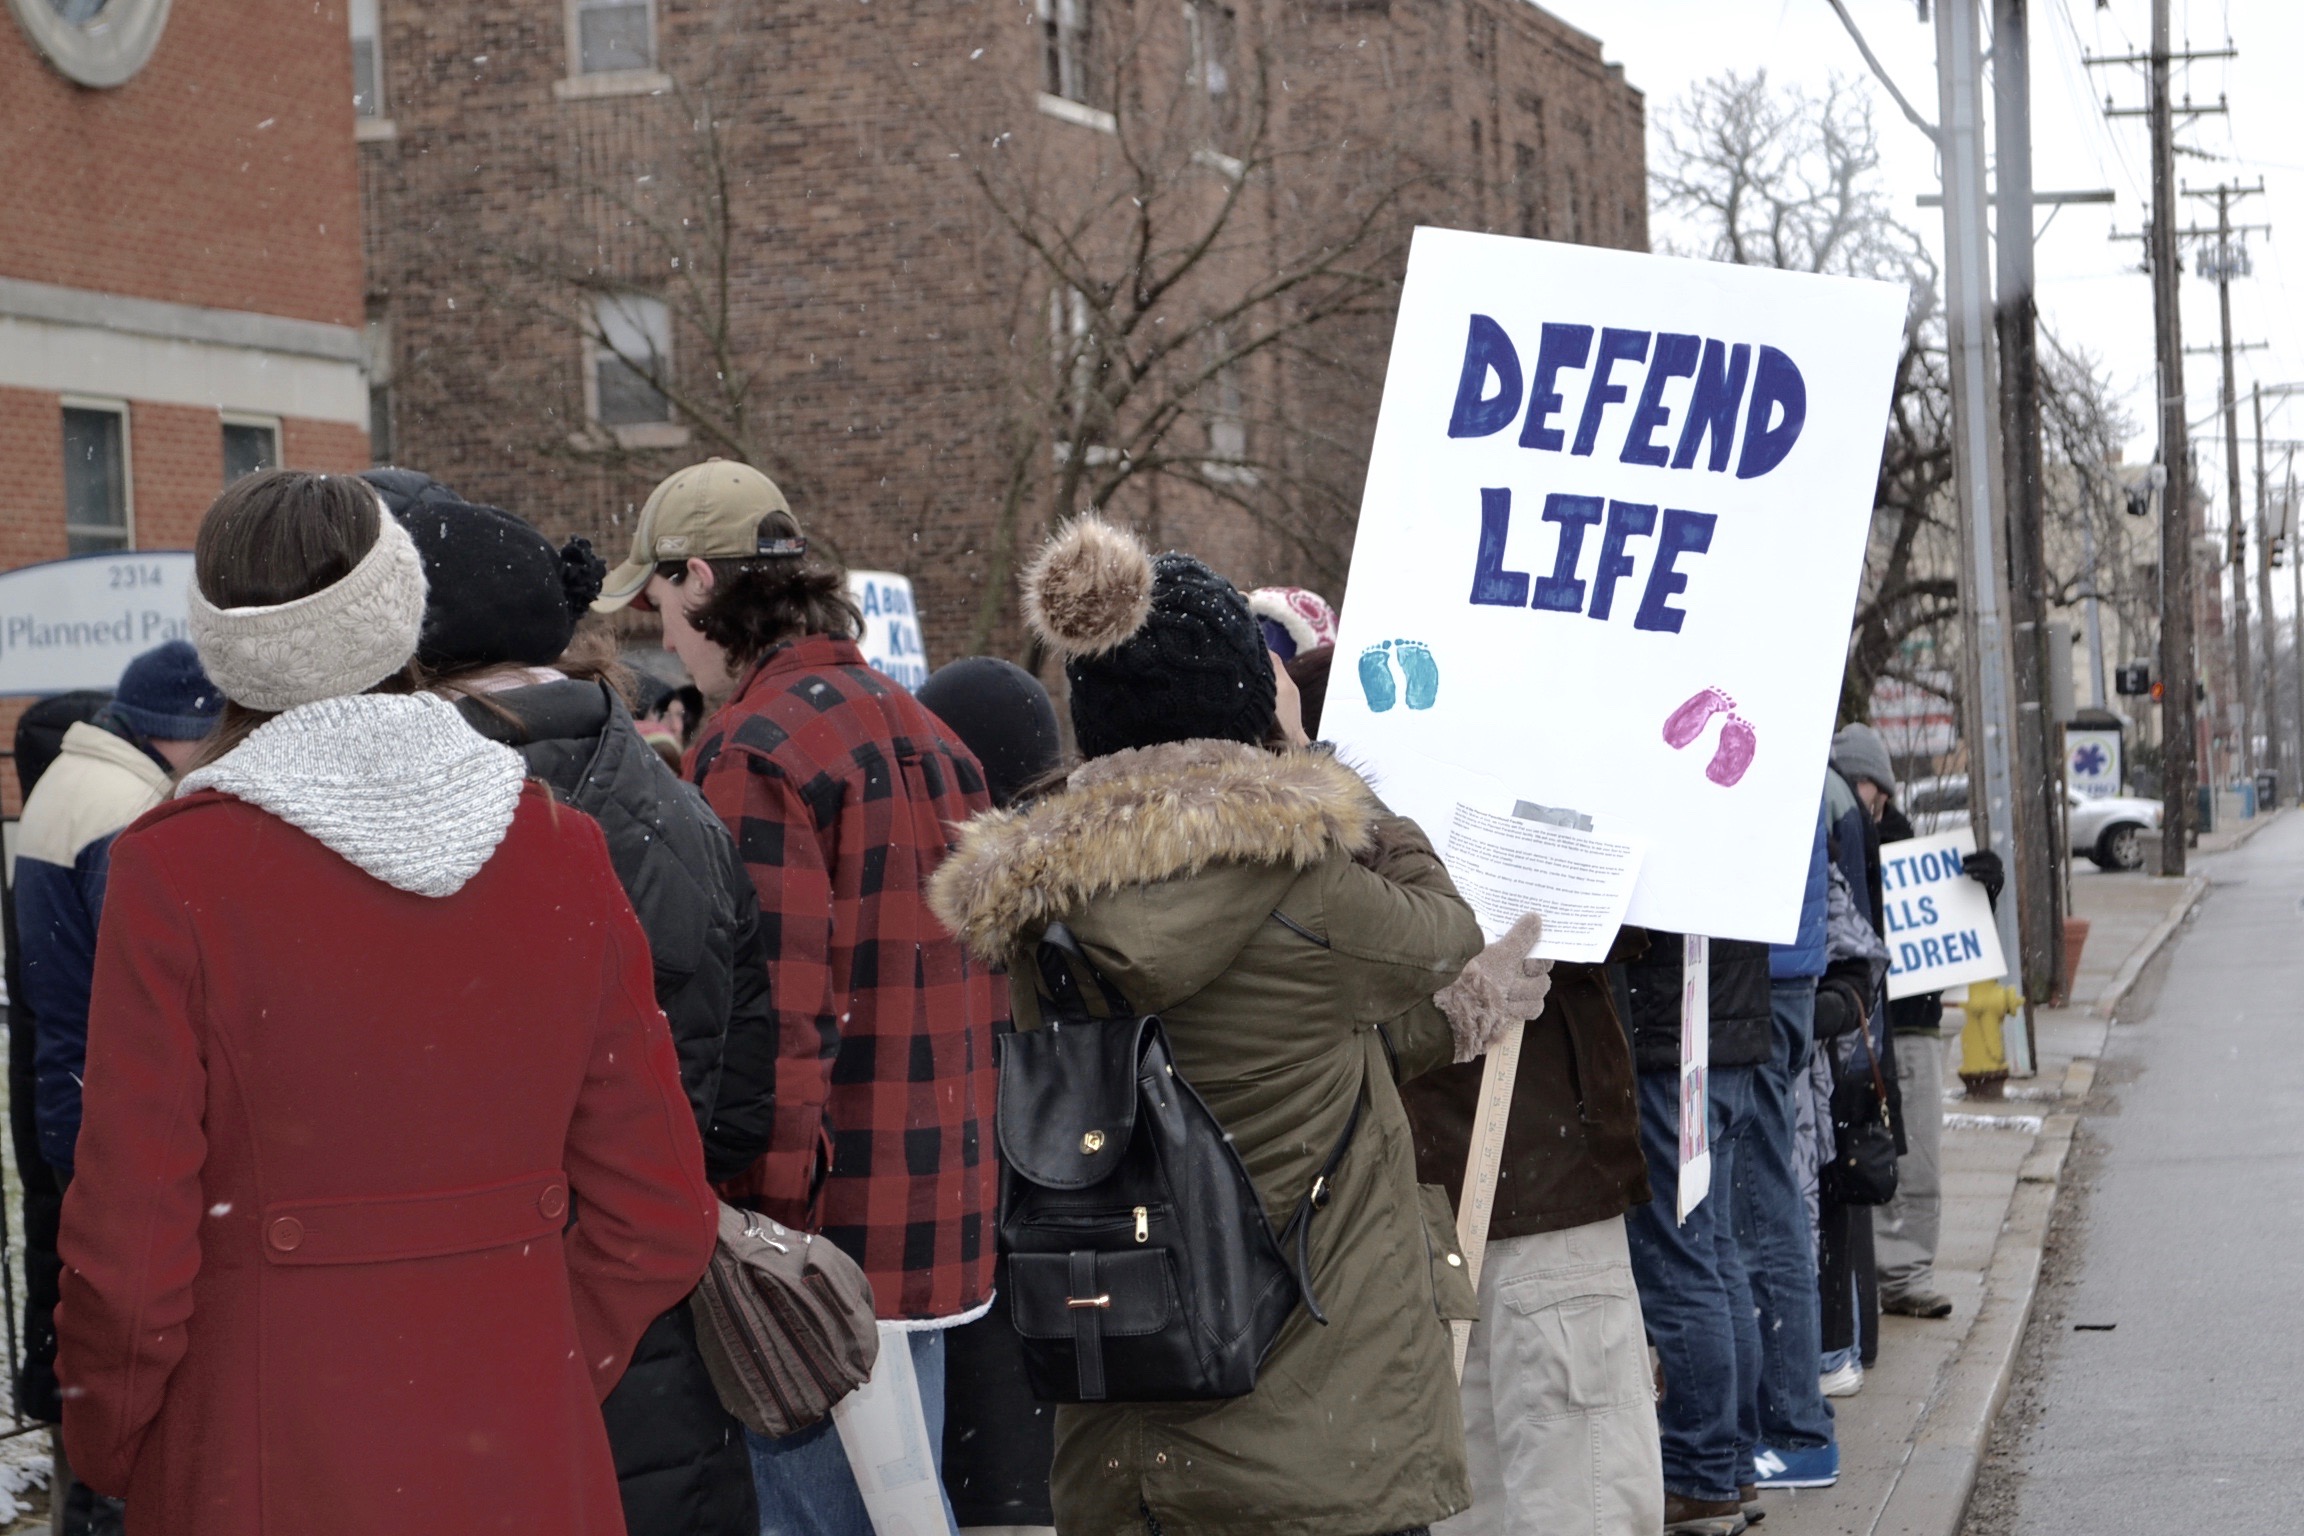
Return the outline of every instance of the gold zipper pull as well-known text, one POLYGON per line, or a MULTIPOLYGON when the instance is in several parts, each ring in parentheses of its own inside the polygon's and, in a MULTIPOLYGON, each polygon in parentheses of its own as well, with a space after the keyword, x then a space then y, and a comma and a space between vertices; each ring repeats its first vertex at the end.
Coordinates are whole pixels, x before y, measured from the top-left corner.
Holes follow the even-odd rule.
POLYGON ((1140 1244, 1148 1242, 1149 1234, 1149 1216, 1148 1207, 1140 1205, 1134 1208, 1135 1229, 1134 1233, 1135 1241, 1140 1244))

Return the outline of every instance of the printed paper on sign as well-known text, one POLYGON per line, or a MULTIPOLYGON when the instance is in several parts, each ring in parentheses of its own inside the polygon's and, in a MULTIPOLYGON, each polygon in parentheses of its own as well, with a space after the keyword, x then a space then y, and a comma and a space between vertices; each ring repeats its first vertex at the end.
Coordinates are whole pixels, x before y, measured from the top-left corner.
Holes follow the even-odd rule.
MULTIPOLYGON (((1626 920, 1672 931, 1779 942, 1795 938, 1905 314, 1905 292, 1893 285, 1425 228, 1415 235, 1371 456, 1323 729, 1391 800, 1410 753, 1490 775, 1580 830, 1647 848, 1626 920)), ((1391 802, 1439 837, 1438 804, 1391 802)))
POLYGON ((1914 996, 1972 982, 2004 977, 2006 971, 1993 911, 1985 888, 1963 872, 1962 860, 1974 850, 1973 829, 1961 828, 1952 832, 1883 845, 1881 855, 1885 939, 1891 962, 1887 988, 1890 999, 1914 996))

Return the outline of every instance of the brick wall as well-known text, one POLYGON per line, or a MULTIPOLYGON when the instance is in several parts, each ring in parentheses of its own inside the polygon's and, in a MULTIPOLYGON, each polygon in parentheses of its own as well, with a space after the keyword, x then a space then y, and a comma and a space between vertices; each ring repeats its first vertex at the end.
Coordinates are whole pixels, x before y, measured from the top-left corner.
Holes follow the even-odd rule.
POLYGON ((347 20, 341 0, 179 0, 149 64, 120 88, 79 87, 51 68, 18 25, 0 26, 0 144, 6 145, 9 215, 0 221, 0 275, 172 301, 357 325, 361 318, 359 252, 352 236, 359 216, 347 20))
MULTIPOLYGON (((621 556, 639 503, 662 473, 726 447, 700 431, 681 449, 611 454, 573 445, 584 424, 581 346, 565 319, 577 283, 605 278, 676 292, 648 223, 676 210, 702 102, 711 101, 729 166, 727 221, 736 255, 726 327, 752 380, 747 451, 783 484, 803 518, 849 560, 913 575, 934 662, 957 655, 988 591, 1007 596, 993 550, 1018 444, 1047 451, 1028 415, 1019 440, 1018 361, 1046 354, 1049 289, 968 178, 993 142, 1039 186, 1127 204, 1110 139, 1036 111, 1041 49, 1030 0, 959 0, 933 7, 859 7, 850 0, 795 0, 766 9, 705 0, 659 0, 661 62, 685 93, 673 98, 554 99, 566 62, 560 0, 382 0, 386 101, 398 138, 362 146, 369 307, 394 328, 394 456, 557 532, 584 531, 621 556)), ((1276 1, 1260 11, 1276 43, 1275 97, 1285 133, 1320 152, 1291 162, 1232 228, 1222 268, 1236 279, 1338 212, 1374 148, 1425 173, 1377 242, 1395 265, 1415 221, 1645 247, 1642 103, 1592 41, 1529 6, 1481 0, 1276 1)), ((1391 328, 1388 307, 1250 371, 1249 393, 1288 404, 1301 435, 1290 471, 1314 481, 1341 518, 1297 528, 1157 475, 1124 484, 1107 505, 1164 541, 1192 547, 1244 585, 1315 578, 1336 598, 1391 328)), ((697 337, 681 332, 684 382, 708 390, 697 337)), ((1016 539, 1027 545, 1055 508, 1034 502, 1016 539)), ((993 644, 1013 650, 1021 636, 1009 601, 993 644)), ((1179 428, 1177 444, 1198 445, 1198 423, 1179 428)))

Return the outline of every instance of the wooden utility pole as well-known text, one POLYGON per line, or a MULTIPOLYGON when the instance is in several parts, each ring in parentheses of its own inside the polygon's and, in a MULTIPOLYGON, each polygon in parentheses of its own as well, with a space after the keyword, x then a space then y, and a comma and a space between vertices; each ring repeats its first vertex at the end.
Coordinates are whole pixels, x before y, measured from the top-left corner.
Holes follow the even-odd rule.
POLYGON ((2043 1004, 2058 993, 2063 969, 2063 866, 2069 845, 2062 833, 2061 721, 2053 719, 2048 697, 2043 483, 2034 270, 2027 0, 1993 0, 1992 58, 1997 220, 1996 327, 2000 368, 2000 420, 2007 520, 2007 575, 2014 738, 2012 833, 2024 987, 2029 1001, 2043 1004))
POLYGON ((2266 745, 2265 766, 2275 777, 2275 802, 2282 756, 2277 659, 2277 629, 2273 611, 2271 553, 2280 532, 2270 510, 2265 452, 2262 395, 2259 387, 2251 387, 2255 432, 2255 462, 2258 562, 2258 608, 2262 624, 2262 700, 2266 745))
POLYGON ((2161 511, 2161 644, 2163 788, 2162 869, 2168 875, 2186 874, 2189 830, 2194 822, 2196 664, 2194 659, 2191 513, 2179 289, 2181 271, 2176 245, 2177 199, 2170 89, 2170 0, 2153 0, 2150 64, 2150 111, 2153 199, 2150 257, 2152 271, 2160 416, 2160 456, 2167 476, 2161 511))
POLYGON ((2250 637, 2246 519, 2242 504, 2242 473, 2239 455, 2237 400, 2230 292, 2232 280, 2249 272, 2246 250, 2235 244, 2230 212, 2233 201, 2263 190, 2227 185, 2185 194, 2216 200, 2218 220, 2214 247, 2201 251, 2201 276, 2213 276, 2218 288, 2221 336, 2221 401, 2226 437, 2228 560, 2232 574, 2231 662, 2233 669, 2233 690, 2239 706, 2240 773, 2252 778, 2255 768, 2255 691, 2251 680, 2255 672, 2250 637))

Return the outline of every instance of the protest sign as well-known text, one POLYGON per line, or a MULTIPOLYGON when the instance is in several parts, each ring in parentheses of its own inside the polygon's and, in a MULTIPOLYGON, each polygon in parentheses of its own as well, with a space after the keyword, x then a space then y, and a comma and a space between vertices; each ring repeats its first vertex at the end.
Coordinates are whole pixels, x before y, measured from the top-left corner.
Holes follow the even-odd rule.
POLYGON ((1890 954, 1888 997, 1896 999, 2004 976, 2006 969, 1990 900, 1983 886, 1963 873, 1962 861, 1975 847, 1972 828, 1963 828, 1947 833, 1888 844, 1880 851, 1887 948, 1890 954))
POLYGON ((1377 425, 1323 730, 1394 806, 1440 837, 1470 796, 1453 775, 1466 771, 1502 780, 1533 817, 1646 849, 1624 920, 1663 929, 1774 942, 1795 937, 1905 312, 1904 291, 1891 285, 1425 228, 1415 236, 1377 425))
POLYGON ((858 643, 867 663, 908 690, 917 689, 930 675, 910 580, 903 576, 881 571, 852 571, 848 573, 848 589, 864 618, 858 643))
POLYGON ((27 566, 0 575, 0 695, 50 694, 80 689, 113 689, 128 662, 149 649, 187 635, 193 555, 185 551, 141 551, 79 557, 27 566))
POLYGON ((2066 731, 2067 774, 2071 789, 2084 798, 2101 799, 2121 794, 2123 781, 2122 734, 2119 730, 2073 728, 2066 731))
POLYGON ((1683 950, 1679 1084, 1679 1147, 1676 1196, 1677 1223, 1681 1224, 1709 1193, 1711 1170, 1708 1119, 1709 1038, 1709 980, 1708 939, 1691 933, 1682 937, 1683 950))

